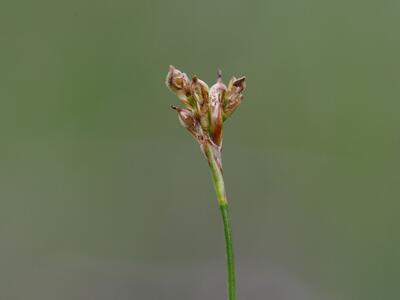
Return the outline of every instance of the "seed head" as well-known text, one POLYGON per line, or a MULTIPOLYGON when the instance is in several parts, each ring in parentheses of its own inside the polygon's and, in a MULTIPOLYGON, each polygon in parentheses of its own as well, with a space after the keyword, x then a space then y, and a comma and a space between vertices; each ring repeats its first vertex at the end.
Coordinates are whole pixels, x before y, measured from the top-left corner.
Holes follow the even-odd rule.
POLYGON ((210 127, 209 131, 212 141, 217 145, 221 145, 222 141, 223 114, 223 103, 225 95, 227 89, 225 85, 222 81, 222 76, 221 71, 218 71, 218 75, 217 82, 211 87, 210 92, 210 105, 209 103, 210 127))
POLYGON ((216 82, 210 89, 205 82, 200 80, 195 74, 190 81, 188 76, 171 65, 166 80, 166 84, 169 89, 174 92, 183 103, 186 108, 171 107, 177 111, 179 119, 181 123, 201 145, 203 150, 204 145, 208 144, 215 148, 219 155, 222 147, 223 131, 223 122, 234 112, 241 102, 243 96, 242 94, 245 88, 245 77, 236 78, 232 77, 227 88, 222 79, 222 74, 219 69, 216 82))
POLYGON ((187 106, 190 106, 188 97, 191 95, 190 88, 190 82, 188 76, 171 65, 169 68, 169 71, 166 78, 166 84, 169 89, 176 94, 179 99, 187 106))
POLYGON ((225 97, 224 102, 224 120, 228 118, 236 109, 240 104, 243 97, 242 92, 244 91, 245 87, 245 77, 240 77, 242 78, 236 79, 234 76, 230 81, 228 86, 228 90, 225 97))
POLYGON ((195 74, 192 78, 191 87, 192 92, 194 100, 201 106, 203 103, 207 103, 208 101, 209 92, 209 88, 207 84, 203 81, 199 79, 195 74))
POLYGON ((195 117, 192 111, 191 111, 187 109, 183 109, 175 106, 171 106, 172 109, 176 110, 178 114, 178 118, 182 126, 187 129, 192 136, 197 140, 202 139, 202 135, 203 135, 201 127, 198 121, 195 117))

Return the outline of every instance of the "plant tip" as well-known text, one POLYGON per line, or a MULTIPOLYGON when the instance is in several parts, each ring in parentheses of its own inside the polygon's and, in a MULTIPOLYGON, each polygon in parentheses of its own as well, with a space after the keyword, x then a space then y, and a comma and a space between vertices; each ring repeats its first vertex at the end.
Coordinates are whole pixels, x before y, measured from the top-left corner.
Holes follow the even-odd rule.
POLYGON ((217 77, 218 79, 222 79, 222 73, 221 69, 218 69, 217 72, 217 77))

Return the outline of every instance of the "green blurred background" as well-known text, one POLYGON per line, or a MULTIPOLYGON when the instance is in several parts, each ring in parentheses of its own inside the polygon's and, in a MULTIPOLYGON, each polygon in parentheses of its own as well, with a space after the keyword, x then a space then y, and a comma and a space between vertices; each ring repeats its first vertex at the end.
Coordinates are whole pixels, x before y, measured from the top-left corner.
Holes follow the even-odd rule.
POLYGON ((314 1, 310 0, 224 1, 104 1, 21 1, 1 0, 0 8, 0 300, 154 299, 197 300, 225 298, 224 246, 221 222, 206 163, 193 139, 182 129, 169 105, 179 103, 163 84, 169 63, 212 84, 215 80, 217 68, 221 68, 227 80, 232 75, 247 75, 248 83, 244 102, 226 125, 224 144, 224 165, 233 221, 237 263, 239 299, 298 300, 356 300, 399 299, 400 255, 399 222, 400 168, 399 102, 400 90, 400 2, 395 0, 373 1, 314 1))

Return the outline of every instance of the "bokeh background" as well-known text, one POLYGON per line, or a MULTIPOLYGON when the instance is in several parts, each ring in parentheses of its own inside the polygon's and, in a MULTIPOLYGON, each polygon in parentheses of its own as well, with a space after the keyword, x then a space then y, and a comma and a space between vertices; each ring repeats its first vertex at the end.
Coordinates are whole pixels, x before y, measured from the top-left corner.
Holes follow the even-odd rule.
POLYGON ((222 226, 206 163, 197 145, 181 127, 169 105, 179 103, 165 87, 164 80, 169 63, 212 84, 218 67, 223 70, 227 81, 231 75, 247 75, 248 83, 245 100, 225 126, 224 165, 233 221, 237 263, 239 299, 298 300, 356 300, 399 299, 400 254, 399 221, 400 137, 399 133, 400 91, 400 2, 394 0, 372 1, 322 1, 304 0, 230 1, 126 0, 19 1, 1 0, 0 10, 0 300, 168 299, 181 300, 225 299, 225 265, 222 226))

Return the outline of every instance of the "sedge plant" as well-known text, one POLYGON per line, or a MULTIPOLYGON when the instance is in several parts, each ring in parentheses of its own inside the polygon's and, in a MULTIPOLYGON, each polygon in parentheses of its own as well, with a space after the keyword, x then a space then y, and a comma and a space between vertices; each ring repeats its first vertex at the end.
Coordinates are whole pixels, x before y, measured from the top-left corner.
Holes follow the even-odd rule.
POLYGON ((211 170, 211 175, 223 221, 226 248, 228 300, 236 300, 236 287, 233 244, 230 216, 223 175, 223 170, 221 157, 223 134, 223 124, 232 114, 240 104, 243 98, 242 94, 245 88, 245 77, 236 78, 232 77, 227 87, 223 82, 220 70, 218 73, 217 81, 210 89, 205 82, 194 76, 190 79, 187 75, 174 67, 170 66, 166 81, 166 85, 171 91, 175 93, 184 106, 183 108, 171 106, 177 113, 180 122, 194 138, 198 142, 211 170))

